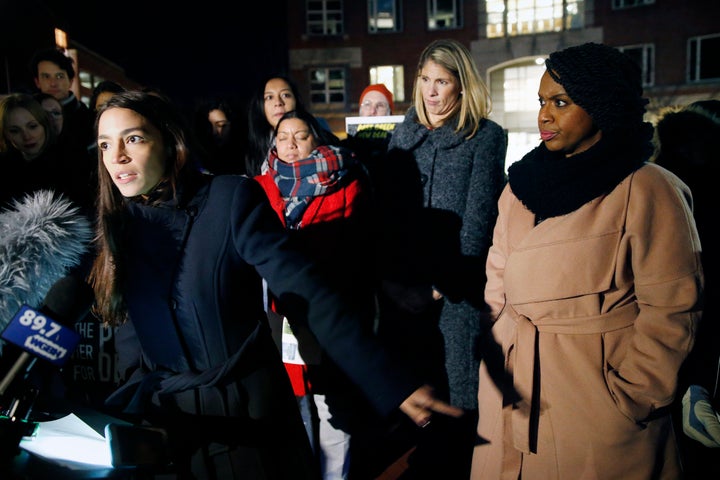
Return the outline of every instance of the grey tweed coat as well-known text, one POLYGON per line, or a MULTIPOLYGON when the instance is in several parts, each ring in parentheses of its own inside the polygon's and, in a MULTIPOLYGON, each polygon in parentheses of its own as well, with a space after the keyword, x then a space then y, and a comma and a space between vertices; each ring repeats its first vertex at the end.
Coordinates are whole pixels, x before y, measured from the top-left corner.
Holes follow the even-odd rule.
POLYGON ((443 337, 445 370, 451 404, 468 409, 477 409, 478 359, 477 343, 481 330, 481 315, 485 308, 483 297, 485 278, 484 267, 497 214, 497 201, 506 181, 505 173, 506 135, 498 124, 488 119, 484 119, 477 132, 471 139, 454 132, 456 122, 431 130, 418 123, 415 109, 411 106, 402 124, 397 126, 389 143, 388 161, 399 161, 404 155, 409 166, 406 178, 416 176, 422 191, 422 200, 417 190, 417 200, 421 205, 414 215, 397 215, 396 221, 408 220, 415 224, 409 227, 410 234, 403 238, 407 243, 402 250, 416 256, 405 265, 415 270, 414 276, 444 294, 438 325, 443 337))

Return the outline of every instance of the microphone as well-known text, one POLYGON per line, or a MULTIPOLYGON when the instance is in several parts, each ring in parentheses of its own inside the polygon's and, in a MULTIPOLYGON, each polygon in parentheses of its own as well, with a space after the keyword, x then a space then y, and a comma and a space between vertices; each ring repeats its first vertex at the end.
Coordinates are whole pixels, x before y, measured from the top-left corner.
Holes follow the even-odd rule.
MULTIPOLYGON (((72 326, 87 314, 94 299, 94 293, 90 285, 76 277, 69 275, 61 278, 52 285, 38 311, 24 304, 2 333, 1 337, 24 350, 0 382, 0 399, 4 396, 7 390, 22 373, 21 379, 25 380, 37 358, 43 358, 57 365, 62 365, 70 357, 80 338, 72 326)), ((23 384, 18 393, 7 405, 3 404, 3 411, 0 415, 0 470, 9 465, 15 455, 20 451, 19 445, 23 436, 32 435, 38 424, 27 420, 38 392, 37 388, 27 388, 23 384), (25 408, 18 410, 22 401, 29 403, 25 408)))
MULTIPOLYGON (((55 282, 49 290, 41 306, 36 310, 24 304, 1 334, 2 338, 24 350, 0 382, 0 397, 4 396, 6 392, 20 374, 25 378, 38 357, 58 366, 61 366, 69 359, 80 339, 80 335, 75 332, 73 325, 87 315, 94 300, 94 293, 90 285, 76 277, 68 275, 55 282)), ((9 407, 6 416, 12 418, 18 406, 16 399, 9 407)))
MULTIPOLYGON (((38 190, 16 200, 0 213, 0 329, 4 328, 8 321, 23 304, 38 305, 53 284, 62 277, 68 274, 69 270, 80 265, 82 257, 87 252, 93 233, 90 221, 70 200, 49 190, 38 190)), ((2 342, 0 342, 0 353, 2 353, 2 342)))

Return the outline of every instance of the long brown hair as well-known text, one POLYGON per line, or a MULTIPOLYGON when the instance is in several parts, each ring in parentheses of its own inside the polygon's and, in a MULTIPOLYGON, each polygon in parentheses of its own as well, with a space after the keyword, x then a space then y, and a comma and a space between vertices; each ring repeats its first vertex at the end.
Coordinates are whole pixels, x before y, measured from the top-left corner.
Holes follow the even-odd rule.
MULTIPOLYGON (((95 291, 96 303, 93 310, 107 325, 119 325, 127 321, 127 308, 119 286, 124 279, 123 258, 125 206, 126 199, 115 186, 102 161, 102 150, 98 148, 98 192, 96 236, 95 240, 97 252, 89 277, 89 281, 95 291)), ((162 201, 175 196, 179 185, 191 166, 186 124, 180 112, 169 102, 159 96, 137 91, 129 91, 115 94, 99 112, 95 124, 96 134, 100 117, 107 111, 116 108, 122 108, 132 110, 143 117, 161 132, 166 154, 166 161, 164 178, 152 194, 150 204, 162 201)))

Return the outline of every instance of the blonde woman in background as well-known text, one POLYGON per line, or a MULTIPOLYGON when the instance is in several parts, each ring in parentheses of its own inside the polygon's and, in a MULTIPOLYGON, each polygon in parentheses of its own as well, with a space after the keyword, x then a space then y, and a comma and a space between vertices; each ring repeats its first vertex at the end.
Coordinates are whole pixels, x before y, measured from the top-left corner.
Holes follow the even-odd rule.
POLYGON ((379 199, 384 217, 379 248, 382 281, 379 296, 379 335, 396 353, 412 360, 417 371, 432 382, 440 396, 467 411, 462 419, 439 418, 419 433, 417 450, 410 458, 410 473, 428 478, 468 478, 476 425, 478 357, 477 344, 481 332, 480 319, 484 310, 482 273, 497 213, 497 200, 505 183, 504 168, 506 141, 502 127, 488 118, 492 106, 489 93, 467 48, 456 40, 442 39, 430 43, 420 55, 413 92, 413 103, 390 139, 385 170, 380 175, 379 199))

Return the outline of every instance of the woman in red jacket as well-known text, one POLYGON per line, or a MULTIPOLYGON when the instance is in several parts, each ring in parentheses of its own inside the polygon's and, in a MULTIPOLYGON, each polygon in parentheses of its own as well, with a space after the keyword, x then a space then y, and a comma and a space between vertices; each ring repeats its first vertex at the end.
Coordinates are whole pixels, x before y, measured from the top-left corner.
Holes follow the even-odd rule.
MULTIPOLYGON (((269 154, 269 171, 256 177, 265 190, 272 206, 285 226, 315 262, 322 266, 355 305, 371 314, 374 303, 372 284, 357 289, 358 280, 371 277, 361 270, 370 265, 368 229, 370 195, 363 169, 352 151, 338 146, 339 140, 321 126, 310 113, 301 109, 285 113, 276 126, 276 144, 269 154)), ((282 306, 272 301, 270 315, 271 323, 298 401, 312 446, 317 455, 324 479, 346 479, 349 473, 351 431, 357 426, 357 389, 323 352, 321 347, 306 326, 288 322, 282 315, 282 306)), ((367 330, 371 331, 373 325, 367 324, 367 330)))

